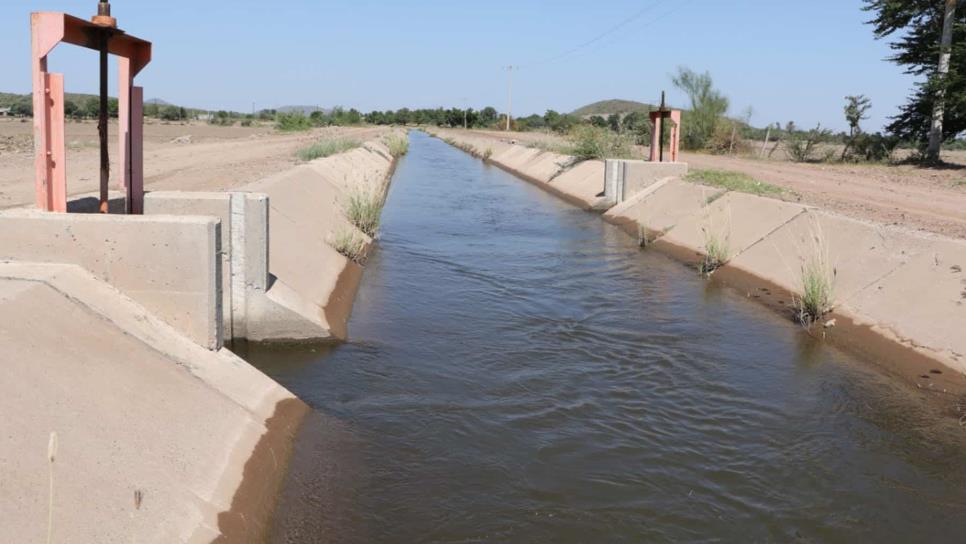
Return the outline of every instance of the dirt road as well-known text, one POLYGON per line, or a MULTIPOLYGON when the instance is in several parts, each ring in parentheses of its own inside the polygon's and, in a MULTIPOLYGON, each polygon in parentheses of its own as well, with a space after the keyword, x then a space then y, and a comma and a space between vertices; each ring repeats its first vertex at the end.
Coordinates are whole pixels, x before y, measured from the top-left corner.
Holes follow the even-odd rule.
MULTIPOLYGON (((296 163, 295 151, 323 137, 343 134, 362 140, 381 132, 382 128, 329 128, 294 134, 278 134, 270 127, 221 127, 204 124, 154 124, 145 125, 145 184, 147 189, 224 190, 248 183, 283 170, 296 163)), ((34 200, 32 124, 13 120, 0 120, 0 208, 29 204, 34 200)), ((68 191, 70 195, 95 192, 98 186, 99 157, 95 124, 91 122, 67 123, 68 159, 68 191)), ((117 163, 112 160, 111 169, 112 189, 117 189, 117 163)), ((111 125, 111 157, 116 157, 115 136, 116 125, 111 125)))
POLYGON ((728 170, 742 172, 759 180, 789 189, 795 193, 793 199, 839 212, 849 216, 962 238, 966 238, 966 184, 960 182, 966 179, 966 169, 929 169, 912 166, 798 164, 789 162, 727 157, 701 154, 686 153, 681 156, 692 168, 728 170))
MULTIPOLYGON (((682 159, 694 169, 715 169, 742 172, 758 180, 785 188, 792 192, 786 198, 832 210, 856 218, 966 239, 966 165, 939 169, 902 165, 837 164, 805 164, 789 162, 783 158, 769 159, 721 156, 699 153, 682 153, 682 159)), ((561 137, 539 133, 505 133, 490 131, 475 131, 480 134, 502 139, 512 139, 525 144, 536 141, 566 143, 561 137)), ((944 160, 962 165, 966 163, 966 154, 960 151, 944 153, 944 160)))

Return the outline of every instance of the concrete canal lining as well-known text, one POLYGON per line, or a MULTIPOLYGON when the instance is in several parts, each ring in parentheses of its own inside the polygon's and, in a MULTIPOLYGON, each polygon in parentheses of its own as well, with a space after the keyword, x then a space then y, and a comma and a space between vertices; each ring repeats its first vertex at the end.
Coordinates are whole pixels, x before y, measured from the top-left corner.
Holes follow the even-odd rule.
POLYGON ((821 333, 842 347, 866 351, 876 344, 875 356, 896 363, 906 377, 916 380, 926 360, 938 362, 966 376, 966 277, 966 241, 869 223, 784 201, 722 190, 666 176, 666 164, 635 164, 637 178, 643 181, 625 187, 640 187, 621 194, 624 201, 600 198, 608 185, 602 160, 579 163, 591 173, 572 176, 573 183, 559 183, 568 173, 559 173, 553 180, 537 178, 527 165, 544 164, 540 156, 552 157, 557 164, 573 163, 567 157, 527 148, 479 133, 440 129, 431 132, 462 149, 478 155, 480 149, 494 149, 488 160, 586 209, 607 209, 603 219, 616 223, 633 236, 643 236, 653 247, 691 264, 703 261, 709 233, 727 242, 728 260, 715 276, 756 298, 772 298, 771 306, 789 313, 801 296, 803 264, 826 255, 832 271, 833 311, 822 321, 830 327, 821 333), (893 344, 897 350, 882 349, 883 341, 893 344), (650 176, 648 168, 658 169, 650 176))
MULTIPOLYGON (((54 541, 260 542, 269 523, 294 434, 309 407, 222 345, 227 338, 325 340, 343 337, 361 268, 330 247, 335 230, 351 226, 342 213, 345 196, 358 187, 383 187, 395 161, 382 141, 371 141, 354 151, 305 164, 240 191, 228 193, 158 192, 146 196, 147 215, 56 214, 26 209, 0 211, 0 313, 7 317, 0 328, 0 344, 11 379, 0 385, 0 409, 24 415, 8 419, 5 434, 13 438, 0 447, 0 480, 5 491, 0 502, 0 542, 44 541, 50 500, 54 541), (59 445, 52 462, 45 453, 53 432, 59 445)), ((85 209, 80 200, 71 209, 85 209)))

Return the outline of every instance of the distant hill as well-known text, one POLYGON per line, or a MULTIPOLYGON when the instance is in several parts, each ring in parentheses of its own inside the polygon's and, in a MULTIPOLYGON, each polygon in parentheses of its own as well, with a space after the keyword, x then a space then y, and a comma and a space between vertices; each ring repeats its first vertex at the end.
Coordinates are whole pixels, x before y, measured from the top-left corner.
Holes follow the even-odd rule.
POLYGON ((655 106, 635 101, 616 99, 605 100, 586 105, 573 111, 572 115, 583 117, 594 115, 608 116, 612 114, 624 114, 636 112, 647 113, 657 108, 655 106))
POLYGON ((147 104, 152 104, 160 106, 165 106, 174 105, 162 99, 158 98, 150 98, 152 99, 145 100, 144 103, 147 104))

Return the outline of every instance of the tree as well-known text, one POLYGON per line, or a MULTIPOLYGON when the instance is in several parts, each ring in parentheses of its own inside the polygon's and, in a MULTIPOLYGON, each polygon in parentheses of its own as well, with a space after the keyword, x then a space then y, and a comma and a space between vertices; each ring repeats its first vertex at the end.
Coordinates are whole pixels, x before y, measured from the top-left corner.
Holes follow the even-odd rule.
POLYGON ((930 162, 938 161, 940 144, 966 129, 966 100, 961 99, 966 93, 966 43, 952 39, 964 30, 966 20, 962 9, 957 13, 956 9, 962 0, 865 0, 865 10, 875 13, 875 17, 871 22, 877 39, 895 35, 899 37, 889 45, 896 53, 889 59, 904 68, 906 73, 926 78, 917 84, 913 93, 887 127, 889 132, 900 138, 918 143, 925 152, 925 159, 930 162))
POLYGON ((607 121, 609 128, 613 131, 619 133, 621 132, 621 117, 618 113, 614 113, 608 116, 607 121))
POLYGON ((849 126, 849 135, 842 153, 842 160, 845 160, 856 137, 861 133, 861 129, 860 125, 861 121, 868 118, 867 112, 871 107, 871 100, 867 97, 863 95, 851 95, 846 97, 846 105, 844 108, 844 113, 849 126))
POLYGON ((691 108, 682 122, 685 127, 684 141, 687 148, 694 149, 700 149, 706 146, 714 134, 720 120, 727 111, 729 106, 729 100, 713 87, 713 80, 708 72, 700 74, 684 67, 679 67, 677 75, 672 76, 672 83, 687 94, 691 104, 691 108))
POLYGON ((854 96, 846 96, 846 105, 844 108, 844 113, 850 129, 849 134, 850 138, 861 132, 860 122, 868 118, 867 113, 871 106, 871 100, 867 97, 863 95, 858 95, 854 96))

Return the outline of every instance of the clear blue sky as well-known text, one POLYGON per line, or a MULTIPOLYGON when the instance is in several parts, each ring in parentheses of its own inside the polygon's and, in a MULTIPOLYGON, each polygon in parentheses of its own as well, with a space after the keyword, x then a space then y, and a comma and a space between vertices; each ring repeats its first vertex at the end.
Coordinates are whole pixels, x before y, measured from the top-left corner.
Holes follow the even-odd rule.
MULTIPOLYGON (((489 105, 506 110, 506 64, 522 66, 514 75, 514 114, 542 113, 549 108, 564 112, 599 99, 622 98, 654 102, 665 88, 672 102, 682 104, 684 98, 671 87, 669 74, 679 65, 711 72, 718 87, 731 99, 733 115, 752 105, 754 124, 793 120, 801 126, 821 124, 843 130, 842 109, 845 94, 867 94, 874 104, 866 129, 878 130, 909 93, 913 80, 884 59, 890 53, 886 43, 874 40, 860 0, 557 0, 490 0, 470 2, 455 0, 208 0, 115 0, 111 6, 123 29, 155 42, 154 60, 138 79, 148 97, 201 108, 228 108, 241 111, 290 104, 342 105, 363 110, 467 105, 477 108, 489 105), (559 55, 589 41, 645 9, 645 13, 597 41, 561 59, 559 55)), ((29 92, 29 11, 64 11, 87 18, 96 10, 96 0, 0 0, 0 91, 29 92)), ((68 92, 93 92, 96 87, 96 54, 63 46, 51 56, 51 70, 66 73, 68 92)))

